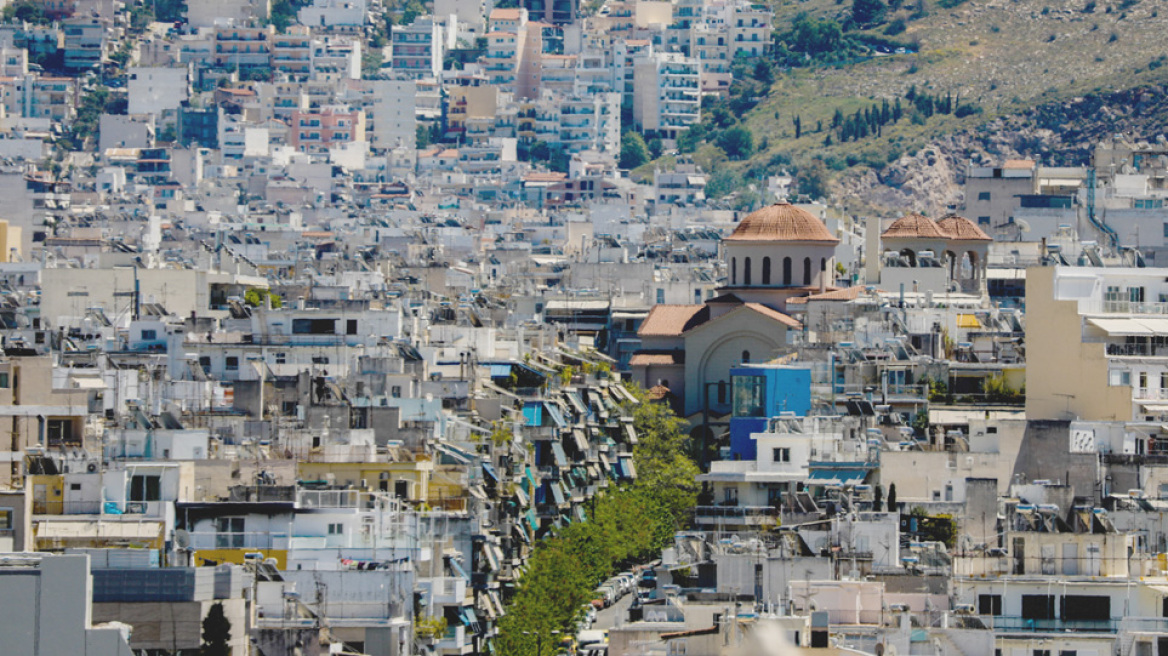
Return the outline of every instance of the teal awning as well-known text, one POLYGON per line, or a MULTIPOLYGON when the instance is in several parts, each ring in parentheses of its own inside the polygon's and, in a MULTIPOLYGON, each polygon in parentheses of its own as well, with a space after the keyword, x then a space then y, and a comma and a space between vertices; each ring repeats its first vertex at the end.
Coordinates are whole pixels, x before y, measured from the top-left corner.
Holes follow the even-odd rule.
POLYGON ((566 503, 565 495, 561 484, 557 481, 553 481, 550 486, 554 500, 557 505, 562 505, 566 503))
POLYGON ((552 441, 551 446, 554 459, 556 464, 561 467, 568 467, 568 460, 564 449, 561 443, 552 441))

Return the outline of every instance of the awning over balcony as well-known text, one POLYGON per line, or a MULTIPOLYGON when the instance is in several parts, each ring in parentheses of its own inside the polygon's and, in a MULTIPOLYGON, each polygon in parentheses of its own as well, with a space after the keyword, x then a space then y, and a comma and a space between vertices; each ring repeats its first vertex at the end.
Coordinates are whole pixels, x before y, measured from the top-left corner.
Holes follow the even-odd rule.
POLYGON ((1150 336, 1154 334, 1168 334, 1168 319, 1144 318, 1089 318, 1087 323, 1104 331, 1111 336, 1150 336))
POLYGON ((831 469, 829 470, 816 470, 811 472, 808 482, 811 484, 826 485, 836 485, 847 486, 861 484, 867 476, 867 470, 831 469))

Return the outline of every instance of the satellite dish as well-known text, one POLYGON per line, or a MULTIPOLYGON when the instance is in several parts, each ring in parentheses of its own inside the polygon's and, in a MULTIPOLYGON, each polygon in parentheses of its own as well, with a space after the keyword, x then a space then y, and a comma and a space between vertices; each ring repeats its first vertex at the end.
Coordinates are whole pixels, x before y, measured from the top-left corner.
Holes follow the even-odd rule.
POLYGON ((1019 219, 1015 219, 1015 223, 1019 228, 1022 233, 1029 233, 1031 229, 1029 223, 1024 220, 1019 219))
POLYGON ((184 529, 176 529, 174 535, 174 540, 179 549, 188 549, 190 546, 190 535, 188 531, 184 529))

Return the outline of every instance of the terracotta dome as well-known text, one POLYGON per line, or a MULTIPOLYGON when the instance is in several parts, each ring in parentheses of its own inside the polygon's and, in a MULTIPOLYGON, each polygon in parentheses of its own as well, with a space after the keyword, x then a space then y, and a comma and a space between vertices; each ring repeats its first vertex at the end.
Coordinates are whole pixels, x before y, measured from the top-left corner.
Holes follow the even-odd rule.
POLYGON ((904 239, 949 239, 950 237, 946 230, 936 222, 921 214, 913 212, 905 215, 891 224, 881 235, 883 238, 904 239))
POLYGON ((955 214, 951 214, 941 219, 937 224, 944 232, 948 234, 950 239, 958 241, 993 241, 991 237, 978 227, 973 221, 955 214))
POLYGON ((745 217, 725 241, 794 242, 833 244, 839 243, 839 239, 832 235, 820 219, 808 212, 788 203, 776 203, 753 212, 745 217))

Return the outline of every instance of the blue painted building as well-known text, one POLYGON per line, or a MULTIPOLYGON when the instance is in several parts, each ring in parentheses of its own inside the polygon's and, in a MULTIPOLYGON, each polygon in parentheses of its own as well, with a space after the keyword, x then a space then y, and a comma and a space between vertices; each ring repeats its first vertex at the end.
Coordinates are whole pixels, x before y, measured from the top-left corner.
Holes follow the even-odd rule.
POLYGON ((730 422, 731 458, 735 460, 756 460, 756 443, 750 438, 751 434, 765 431, 768 419, 786 413, 796 416, 806 416, 811 409, 811 372, 808 366, 748 364, 731 368, 732 400, 732 416, 730 422))

